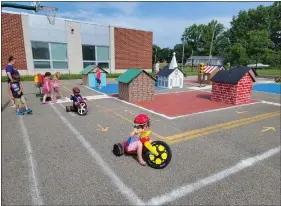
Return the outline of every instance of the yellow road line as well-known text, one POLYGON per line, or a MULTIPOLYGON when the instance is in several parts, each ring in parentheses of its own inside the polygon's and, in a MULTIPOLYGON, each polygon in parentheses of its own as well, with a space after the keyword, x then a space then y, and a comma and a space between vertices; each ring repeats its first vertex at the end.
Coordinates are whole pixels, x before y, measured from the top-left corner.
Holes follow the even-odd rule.
POLYGON ((71 90, 67 87, 65 85, 61 85, 64 89, 70 92, 72 92, 72 90, 71 90))
POLYGON ((249 120, 254 119, 265 116, 277 113, 280 113, 280 111, 278 111, 276 112, 266 113, 252 117, 245 118, 232 121, 224 123, 211 126, 203 128, 193 130, 186 132, 185 132, 178 134, 166 137, 165 139, 170 140, 171 140, 187 136, 188 135, 197 134, 195 133, 200 133, 214 129, 221 128, 226 126, 235 124, 240 122, 244 122, 249 120))
POLYGON ((268 115, 260 116, 261 117, 251 119, 247 121, 238 122, 238 123, 214 129, 207 131, 200 132, 192 135, 186 136, 184 138, 169 140, 165 141, 169 144, 173 144, 181 142, 199 137, 205 136, 222 130, 227 130, 241 126, 246 125, 250 123, 257 122, 266 119, 276 116, 279 116, 280 114, 280 112, 279 112, 268 115))
MULTIPOLYGON (((133 121, 129 119, 118 113, 113 111, 108 111, 111 112, 115 115, 124 120, 130 123, 130 124, 134 124, 131 122, 133 121)), ((154 132, 152 132, 152 135, 160 139, 165 139, 164 137, 154 132)), ((109 109, 105 107, 103 107, 103 106, 96 103, 95 104, 96 106, 104 109, 109 109)))

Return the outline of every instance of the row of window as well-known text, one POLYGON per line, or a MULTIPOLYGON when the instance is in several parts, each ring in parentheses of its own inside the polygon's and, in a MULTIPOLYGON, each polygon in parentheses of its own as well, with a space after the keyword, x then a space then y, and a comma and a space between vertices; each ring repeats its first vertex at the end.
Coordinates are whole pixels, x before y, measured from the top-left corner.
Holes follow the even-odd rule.
MULTIPOLYGON (((39 42, 31 41, 32 46, 33 60, 35 69, 68 69, 67 45, 63 43, 57 43, 39 42)), ((82 45, 83 61, 83 68, 89 65, 97 65, 103 68, 109 68, 109 47, 104 46, 82 45)))

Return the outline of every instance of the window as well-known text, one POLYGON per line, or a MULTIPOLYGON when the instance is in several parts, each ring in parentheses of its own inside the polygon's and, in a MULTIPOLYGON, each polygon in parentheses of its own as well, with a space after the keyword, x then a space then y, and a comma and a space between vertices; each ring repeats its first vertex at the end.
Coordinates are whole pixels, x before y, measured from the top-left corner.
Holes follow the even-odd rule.
POLYGON ((32 45, 33 61, 35 69, 68 69, 67 49, 66 44, 62 43, 57 43, 39 42, 35 42, 31 42, 32 45))
POLYGON ((100 67, 105 69, 109 68, 109 47, 105 46, 84 45, 83 45, 82 44, 83 60, 83 66, 84 68, 88 66, 89 65, 96 65, 100 67))

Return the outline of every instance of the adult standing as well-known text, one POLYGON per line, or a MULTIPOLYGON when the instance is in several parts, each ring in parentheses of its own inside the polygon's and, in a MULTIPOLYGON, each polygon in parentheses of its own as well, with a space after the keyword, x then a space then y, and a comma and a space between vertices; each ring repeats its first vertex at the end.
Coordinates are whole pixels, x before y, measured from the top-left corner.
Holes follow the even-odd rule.
MULTIPOLYGON (((13 82, 12 75, 19 75, 19 72, 15 69, 13 65, 15 64, 15 58, 12 56, 10 56, 8 60, 8 64, 6 66, 6 72, 8 80, 8 82, 9 84, 12 80, 13 82)), ((10 99, 11 103, 11 107, 15 107, 15 106, 12 94, 9 89, 8 87, 8 92, 10 99)))
POLYGON ((158 74, 160 66, 160 62, 158 60, 157 63, 155 65, 155 70, 156 74, 158 74))

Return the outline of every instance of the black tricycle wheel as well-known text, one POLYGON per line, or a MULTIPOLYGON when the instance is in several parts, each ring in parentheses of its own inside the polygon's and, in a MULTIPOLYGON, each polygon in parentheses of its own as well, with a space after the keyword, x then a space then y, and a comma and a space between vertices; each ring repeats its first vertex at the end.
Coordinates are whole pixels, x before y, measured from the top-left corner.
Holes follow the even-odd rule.
POLYGON ((275 77, 275 79, 274 79, 276 83, 279 83, 280 81, 280 77, 275 77))
POLYGON ((66 106, 66 112, 70 112, 71 110, 70 106, 66 106))
POLYGON ((114 144, 113 149, 113 153, 117 156, 122 156, 124 153, 124 148, 122 144, 120 143, 116 143, 118 144, 114 144))
POLYGON ((156 149, 159 154, 159 156, 156 156, 149 151, 145 151, 144 155, 145 160, 149 166, 155 169, 164 169, 170 162, 172 157, 172 153, 170 148, 169 145, 162 141, 153 141, 151 144, 151 145, 156 147, 156 149))

